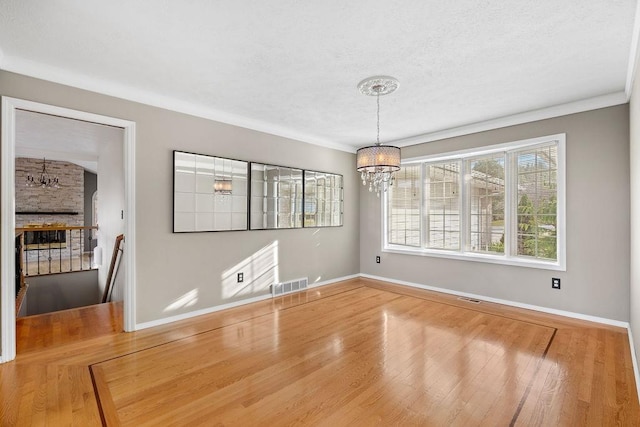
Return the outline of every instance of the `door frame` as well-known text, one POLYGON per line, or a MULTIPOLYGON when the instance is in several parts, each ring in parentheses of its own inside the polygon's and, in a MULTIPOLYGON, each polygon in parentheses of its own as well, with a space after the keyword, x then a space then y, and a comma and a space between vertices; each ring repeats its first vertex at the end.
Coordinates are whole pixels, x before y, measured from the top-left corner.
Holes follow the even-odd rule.
POLYGON ((136 252, 135 233, 135 166, 136 122, 35 102, 3 96, 1 102, 0 190, 0 363, 11 361, 16 357, 15 271, 14 243, 15 217, 15 149, 16 127, 16 110, 25 110, 123 128, 124 132, 123 144, 124 194, 125 248, 123 255, 126 263, 124 282, 123 309, 123 322, 125 331, 130 332, 136 330, 136 267, 135 256, 136 252))

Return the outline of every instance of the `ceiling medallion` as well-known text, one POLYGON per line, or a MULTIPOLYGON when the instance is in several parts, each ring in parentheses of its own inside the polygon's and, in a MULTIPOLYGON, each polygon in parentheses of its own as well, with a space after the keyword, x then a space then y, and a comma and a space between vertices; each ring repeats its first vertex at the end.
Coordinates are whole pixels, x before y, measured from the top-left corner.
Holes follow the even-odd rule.
POLYGON ((375 145, 363 147, 357 150, 357 171, 361 173, 361 178, 364 186, 369 184, 369 192, 375 191, 378 198, 381 191, 384 193, 393 182, 394 178, 393 173, 399 170, 401 158, 400 153, 400 148, 393 146, 381 145, 380 140, 380 96, 392 93, 399 88, 399 83, 397 79, 389 76, 374 76, 361 81, 358 85, 358 88, 361 93, 368 96, 376 96, 377 106, 377 136, 375 145))

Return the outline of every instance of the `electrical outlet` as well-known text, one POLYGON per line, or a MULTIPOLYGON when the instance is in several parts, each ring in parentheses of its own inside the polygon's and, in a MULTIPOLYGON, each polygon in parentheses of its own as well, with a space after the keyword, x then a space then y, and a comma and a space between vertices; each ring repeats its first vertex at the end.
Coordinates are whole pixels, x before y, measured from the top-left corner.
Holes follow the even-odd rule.
POLYGON ((381 261, 380 256, 376 256, 376 263, 378 263, 378 265, 381 261))
POLYGON ((555 289, 561 289, 561 282, 560 278, 552 278, 552 288, 555 289))
POLYGON ((240 272, 238 273, 237 274, 237 282, 239 283, 243 282, 243 274, 244 273, 240 272))

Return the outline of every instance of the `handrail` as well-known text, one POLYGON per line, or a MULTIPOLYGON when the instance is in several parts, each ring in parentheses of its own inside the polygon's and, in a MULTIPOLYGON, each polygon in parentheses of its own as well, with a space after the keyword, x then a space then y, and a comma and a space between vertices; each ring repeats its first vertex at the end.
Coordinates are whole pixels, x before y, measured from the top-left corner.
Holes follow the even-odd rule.
POLYGON ((96 240, 92 230, 98 230, 98 226, 65 226, 54 223, 56 225, 36 224, 16 228, 16 233, 21 233, 23 253, 24 274, 26 277, 30 276, 90 270, 95 269, 94 262, 94 248, 92 242, 96 240))
POLYGON ((97 230, 99 226, 40 226, 33 226, 29 227, 15 227, 16 232, 42 231, 53 231, 74 230, 80 230, 93 229, 97 230))

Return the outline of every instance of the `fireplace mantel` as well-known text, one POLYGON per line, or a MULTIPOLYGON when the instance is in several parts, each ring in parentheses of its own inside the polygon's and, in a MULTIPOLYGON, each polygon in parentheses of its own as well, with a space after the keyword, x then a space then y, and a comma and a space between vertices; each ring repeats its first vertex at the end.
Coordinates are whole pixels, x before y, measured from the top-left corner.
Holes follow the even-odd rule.
POLYGON ((20 212, 15 212, 16 215, 78 215, 78 211, 22 211, 20 212))

